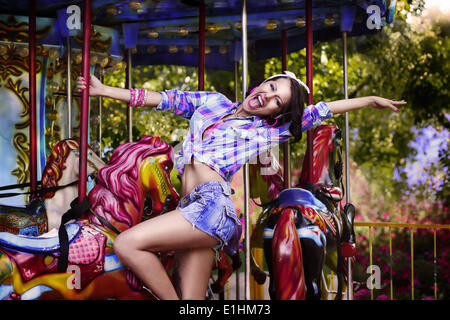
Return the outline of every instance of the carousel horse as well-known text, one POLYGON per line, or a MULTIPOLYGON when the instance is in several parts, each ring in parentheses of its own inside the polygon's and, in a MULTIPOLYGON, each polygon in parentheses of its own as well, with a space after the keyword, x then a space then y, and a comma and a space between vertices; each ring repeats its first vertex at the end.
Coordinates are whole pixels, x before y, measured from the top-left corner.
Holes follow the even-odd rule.
MULTIPOLYGON (((38 196, 32 197, 30 202, 24 207, 17 207, 4 205, 0 205, 0 232, 6 232, 29 236, 38 236, 54 228, 58 228, 60 224, 62 214, 68 210, 71 202, 78 194, 77 184, 78 180, 79 162, 79 138, 73 138, 60 141, 55 145, 47 159, 46 165, 43 171, 42 177, 41 190, 39 190, 38 196)), ((96 172, 106 164, 88 147, 87 159, 88 167, 87 174, 91 175, 96 172)))
POLYGON ((62 251, 59 237, 46 234, 39 237, 28 237, 4 232, 0 233, 0 299, 151 299, 155 297, 141 285, 135 276, 122 265, 113 251, 113 242, 119 233, 142 221, 146 194, 151 197, 153 215, 160 214, 164 209, 173 210, 178 202, 179 197, 170 179, 170 172, 173 167, 172 156, 173 148, 158 137, 143 137, 140 141, 122 144, 114 152, 107 166, 99 170, 96 185, 89 193, 87 197, 89 205, 79 220, 62 225, 60 229, 66 231, 68 242, 67 270, 59 273, 58 268, 62 259, 62 251))
MULTIPOLYGON (((299 184, 294 188, 282 190, 279 186, 275 188, 276 192, 264 205, 264 209, 257 222, 252 238, 255 247, 263 242, 264 254, 268 266, 270 278, 269 293, 271 298, 283 300, 320 299, 321 295, 320 281, 323 267, 325 263, 338 273, 338 292, 337 299, 341 299, 342 285, 342 274, 346 272, 342 257, 352 258, 355 253, 355 236, 353 228, 355 209, 353 205, 349 203, 342 207, 340 202, 343 198, 342 169, 342 142, 341 131, 334 125, 322 125, 313 130, 313 161, 312 176, 309 178, 308 161, 309 152, 306 153, 299 184)), ((265 281, 266 275, 251 258, 253 276, 259 284, 265 281)), ((266 185, 275 183, 266 178, 266 185)))

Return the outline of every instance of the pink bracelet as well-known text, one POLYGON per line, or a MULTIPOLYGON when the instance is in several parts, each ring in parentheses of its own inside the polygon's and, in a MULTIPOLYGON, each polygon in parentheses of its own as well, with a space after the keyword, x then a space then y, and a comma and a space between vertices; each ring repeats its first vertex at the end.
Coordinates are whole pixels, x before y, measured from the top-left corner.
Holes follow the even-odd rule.
POLYGON ((143 106, 144 98, 144 89, 137 89, 138 91, 138 98, 136 102, 136 106, 139 107, 143 106))
POLYGON ((130 98, 129 107, 133 107, 137 106, 135 104, 135 89, 132 89, 131 87, 130 92, 130 98))
POLYGON ((147 94, 147 90, 143 89, 130 89, 130 99, 129 106, 132 107, 139 107, 144 106, 146 100, 147 94), (136 95, 136 91, 137 93, 137 98, 136 95))

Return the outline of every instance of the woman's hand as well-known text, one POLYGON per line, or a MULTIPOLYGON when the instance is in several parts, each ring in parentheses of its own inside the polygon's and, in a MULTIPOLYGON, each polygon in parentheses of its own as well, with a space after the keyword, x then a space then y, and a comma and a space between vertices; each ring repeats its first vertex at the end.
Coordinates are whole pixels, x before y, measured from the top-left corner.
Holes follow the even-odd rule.
POLYGON ((395 106, 399 105, 403 105, 407 104, 407 102, 403 100, 402 101, 390 100, 385 98, 374 96, 373 95, 371 106, 378 109, 390 108, 395 111, 399 111, 399 109, 395 106))
MULTIPOLYGON (((100 96, 104 95, 105 91, 105 87, 98 78, 97 79, 94 75, 90 75, 89 88, 89 95, 92 96, 100 96)), ((86 84, 87 86, 86 80, 84 77, 80 76, 78 77, 77 78, 77 90, 80 92, 86 89, 86 84)))
POLYGON ((328 103, 330 110, 333 114, 339 114, 347 112, 356 110, 367 107, 373 107, 378 109, 382 109, 389 108, 397 112, 400 110, 395 106, 401 105, 405 105, 407 101, 397 101, 384 98, 376 96, 368 96, 366 97, 354 98, 350 99, 334 101, 328 103))

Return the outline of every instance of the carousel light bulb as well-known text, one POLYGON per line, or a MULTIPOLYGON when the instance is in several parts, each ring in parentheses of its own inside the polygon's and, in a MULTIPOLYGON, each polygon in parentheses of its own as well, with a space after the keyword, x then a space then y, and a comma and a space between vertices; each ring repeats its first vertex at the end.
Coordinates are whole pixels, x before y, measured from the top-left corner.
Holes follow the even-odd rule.
POLYGON ((18 52, 19 56, 23 57, 23 58, 28 56, 29 54, 29 49, 26 47, 20 47, 18 50, 18 52))
POLYGON ((215 24, 211 24, 207 26, 207 29, 208 33, 213 34, 217 33, 218 32, 218 28, 215 24))
POLYGON ((331 14, 327 14, 324 20, 325 25, 329 26, 334 24, 335 22, 334 16, 331 14))
POLYGON ((131 0, 130 2, 129 0, 128 6, 131 10, 135 10, 136 11, 140 9, 141 7, 141 2, 136 0, 131 0))
POLYGON ((155 30, 150 30, 147 34, 148 38, 154 39, 158 38, 159 35, 157 31, 155 30))
POLYGON ((47 90, 50 92, 55 92, 59 90, 59 84, 57 82, 54 81, 50 82, 47 86, 47 90))
POLYGON ((205 46, 205 54, 209 54, 211 51, 211 50, 210 46, 205 46))
POLYGON ((185 36, 188 35, 189 31, 188 30, 185 26, 180 26, 178 30, 178 34, 181 36, 185 36))
POLYGON ((273 30, 277 28, 277 24, 276 21, 272 20, 269 20, 266 24, 266 29, 269 30, 273 30))
POLYGON ((306 21, 304 17, 300 17, 298 18, 297 18, 296 22, 296 26, 300 28, 305 27, 306 25, 306 21))
POLYGON ((178 52, 178 49, 176 45, 170 45, 169 48, 169 53, 174 53, 178 52))

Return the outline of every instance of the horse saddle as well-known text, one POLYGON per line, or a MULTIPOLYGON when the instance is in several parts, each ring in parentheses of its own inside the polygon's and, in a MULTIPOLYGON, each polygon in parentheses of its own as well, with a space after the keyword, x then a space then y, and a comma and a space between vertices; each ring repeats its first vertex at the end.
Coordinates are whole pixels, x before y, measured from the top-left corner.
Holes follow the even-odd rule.
MULTIPOLYGON (((16 251, 37 254, 53 253, 59 250, 59 240, 58 236, 50 237, 32 237, 14 234, 5 232, 0 232, 0 246, 7 249, 16 251)), ((81 225, 77 223, 65 224, 66 231, 69 237, 69 241, 71 241, 77 236, 81 229, 81 225)))
MULTIPOLYGON (((60 258, 59 247, 59 236, 45 238, 41 237, 27 237, 6 233, 0 233, 0 250, 8 256, 15 264, 23 280, 28 281, 42 275, 49 275, 58 273, 57 263, 60 258)), ((105 249, 107 237, 103 234, 95 229, 81 222, 76 222, 65 225, 69 240, 69 247, 68 262, 69 266, 78 266, 81 273, 80 286, 79 290, 85 288, 90 281, 100 274, 104 272, 104 261, 105 249)))
POLYGON ((279 207, 300 205, 323 212, 324 213, 328 213, 327 207, 319 200, 309 191, 301 188, 288 188, 290 189, 285 189, 280 192, 278 199, 279 203, 278 205, 279 207))

